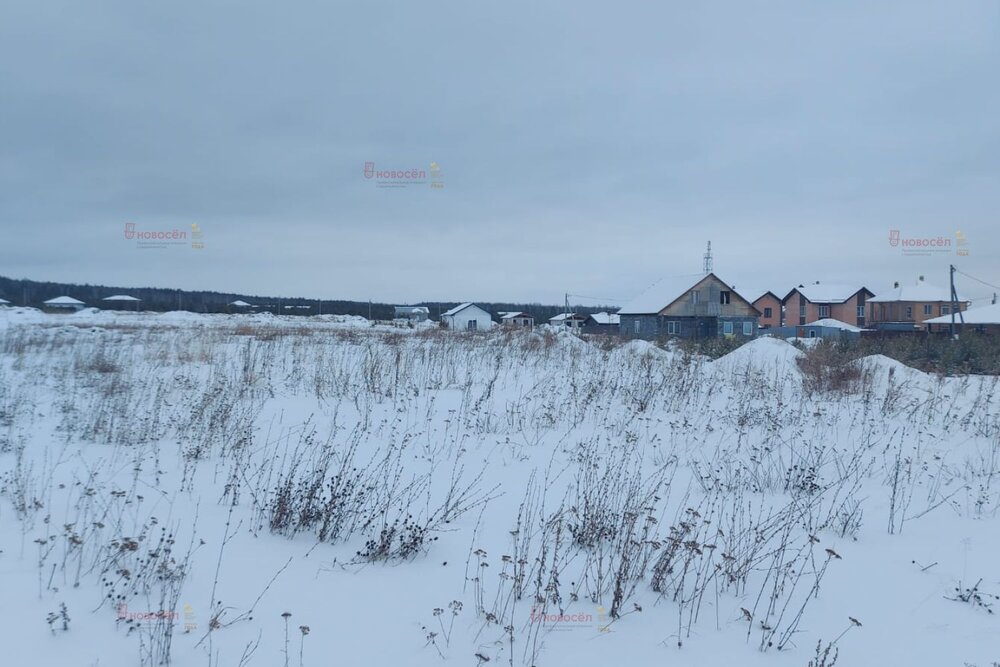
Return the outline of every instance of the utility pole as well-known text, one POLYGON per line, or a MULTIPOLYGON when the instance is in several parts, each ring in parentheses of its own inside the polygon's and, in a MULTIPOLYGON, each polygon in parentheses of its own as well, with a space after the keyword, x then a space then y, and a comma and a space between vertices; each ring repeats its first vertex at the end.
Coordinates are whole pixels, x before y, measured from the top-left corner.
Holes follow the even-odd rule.
POLYGON ((182 310, 182 304, 181 300, 182 298, 182 294, 180 290, 178 290, 177 295, 178 302, 177 300, 178 305, 177 309, 178 311, 182 310))
POLYGON ((372 303, 370 299, 368 302, 368 320, 371 321, 372 317, 372 303))
POLYGON ((950 265, 950 278, 951 316, 950 333, 952 338, 956 340, 959 339, 955 329, 955 322, 956 310, 959 310, 958 315, 963 325, 964 323, 964 317, 959 309, 959 303, 954 281, 954 277, 956 269, 954 265, 950 265))

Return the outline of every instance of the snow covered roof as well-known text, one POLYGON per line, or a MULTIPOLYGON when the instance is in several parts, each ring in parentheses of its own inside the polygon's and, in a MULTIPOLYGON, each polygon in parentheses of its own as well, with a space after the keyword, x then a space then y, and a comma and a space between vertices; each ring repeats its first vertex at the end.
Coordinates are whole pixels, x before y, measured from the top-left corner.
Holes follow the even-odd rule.
POLYGON ((907 284, 901 284, 897 287, 885 292, 880 293, 867 301, 871 302, 894 302, 898 301, 917 302, 951 301, 950 290, 932 285, 920 280, 915 283, 907 284))
POLYGON ((251 304, 248 303, 242 300, 236 300, 234 301, 229 303, 230 306, 241 307, 251 307, 251 304))
POLYGON ((103 301, 136 302, 141 301, 138 298, 127 295, 114 295, 102 299, 103 301))
POLYGON ((78 300, 68 296, 60 296, 45 301, 42 303, 49 305, 84 305, 84 302, 78 300))
POLYGON ((589 316, 592 319, 598 324, 603 325, 618 325, 620 321, 620 318, 618 314, 613 314, 605 312, 601 312, 597 313, 594 313, 589 316))
POLYGON ((655 283, 645 291, 617 311, 617 314, 652 314, 657 313, 673 303, 685 293, 706 278, 712 276, 724 284, 742 298, 745 293, 741 291, 737 292, 729 283, 723 280, 713 273, 699 273, 666 277, 655 283))
POLYGON ((617 314, 651 314, 659 312, 672 303, 711 273, 700 273, 666 277, 655 283, 619 310, 617 314))
POLYGON ((454 315, 463 310, 473 305, 470 301, 459 305, 443 313, 442 312, 442 317, 446 316, 450 316, 454 315))
POLYGON ((816 326, 821 327, 834 328, 851 332, 859 332, 863 330, 862 328, 831 318, 824 318, 807 324, 803 326, 810 327, 816 326))
POLYGON ((574 313, 561 313, 549 318, 549 322, 555 323, 562 322, 569 319, 585 319, 585 316, 574 313))
POLYGON ((532 316, 526 313, 519 311, 499 311, 498 314, 502 320, 508 320, 518 318, 532 318, 532 316))
POLYGON ((429 308, 421 306, 394 306, 394 310, 398 313, 425 314, 429 314, 429 308))
POLYGON ((826 284, 820 283, 800 286, 789 291, 785 298, 786 300, 792 292, 796 290, 812 303, 826 304, 839 303, 845 302, 865 288, 859 285, 839 284, 826 284))
MULTIPOLYGON (((955 322, 961 322, 963 319, 966 324, 1000 324, 1000 303, 962 311, 962 318, 960 320, 956 312, 955 322)), ((952 320, 950 314, 930 319, 924 321, 924 324, 950 324, 952 320)))
POLYGON ((9 304, 10 304, 10 301, 0 298, 0 305, 9 304))

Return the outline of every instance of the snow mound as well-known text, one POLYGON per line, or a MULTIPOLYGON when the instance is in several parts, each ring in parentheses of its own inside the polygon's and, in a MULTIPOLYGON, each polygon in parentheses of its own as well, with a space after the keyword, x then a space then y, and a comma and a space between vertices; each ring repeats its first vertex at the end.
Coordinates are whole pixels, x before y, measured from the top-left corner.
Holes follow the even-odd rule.
POLYGON ((762 371, 785 371, 798 372, 797 359, 803 355, 802 351, 786 341, 769 336, 765 336, 753 340, 713 362, 713 366, 723 369, 750 367, 758 368, 762 371))

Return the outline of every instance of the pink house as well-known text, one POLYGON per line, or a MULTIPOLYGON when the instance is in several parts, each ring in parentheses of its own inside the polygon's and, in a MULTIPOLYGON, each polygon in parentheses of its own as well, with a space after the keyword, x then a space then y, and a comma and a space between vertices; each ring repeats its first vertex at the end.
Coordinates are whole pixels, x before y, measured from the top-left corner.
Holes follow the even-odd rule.
POLYGON ((850 285, 824 284, 817 282, 809 285, 800 285, 789 292, 782 301, 784 308, 784 326, 798 326, 824 319, 833 319, 855 326, 866 327, 866 302, 875 295, 864 286, 850 285))

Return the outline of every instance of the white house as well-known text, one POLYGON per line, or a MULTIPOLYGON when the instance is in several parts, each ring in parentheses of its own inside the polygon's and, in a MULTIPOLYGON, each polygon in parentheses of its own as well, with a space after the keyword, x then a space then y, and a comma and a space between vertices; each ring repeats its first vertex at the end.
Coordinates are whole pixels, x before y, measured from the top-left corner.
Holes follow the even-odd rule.
POLYGON ((46 308, 52 311, 63 312, 73 312, 78 311, 84 308, 86 304, 83 302, 68 296, 60 296, 44 301, 43 304, 46 308))
POLYGON ((491 315, 486 311, 472 303, 463 303, 449 310, 441 315, 441 322, 450 329, 471 331, 489 329, 493 324, 491 315))
POLYGON ((504 326, 515 327, 522 327, 531 328, 534 324, 534 317, 527 313, 516 311, 500 311, 498 314, 500 318, 500 324, 504 326))
POLYGON ((553 326, 570 328, 571 329, 579 329, 583 327, 587 319, 587 316, 574 313, 561 313, 549 318, 549 324, 553 326))

